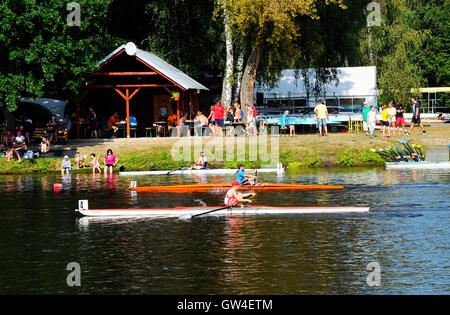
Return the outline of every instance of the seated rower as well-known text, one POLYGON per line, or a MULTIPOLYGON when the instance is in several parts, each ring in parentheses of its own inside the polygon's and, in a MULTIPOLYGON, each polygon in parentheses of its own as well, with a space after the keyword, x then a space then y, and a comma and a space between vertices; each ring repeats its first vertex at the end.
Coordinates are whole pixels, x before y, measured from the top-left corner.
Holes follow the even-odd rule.
POLYGON ((256 184, 257 177, 253 175, 251 175, 245 174, 245 170, 244 165, 240 164, 238 164, 237 168, 239 169, 238 170, 236 174, 236 180, 242 185, 246 185, 255 186, 256 184))
POLYGON ((199 170, 206 169, 207 165, 207 159, 204 154, 204 152, 201 152, 199 161, 196 161, 194 166, 191 167, 191 170, 199 170))
POLYGON ((237 206, 244 207, 244 204, 248 203, 252 203, 252 200, 248 199, 253 197, 257 194, 253 193, 250 193, 246 194, 238 193, 237 191, 241 185, 238 181, 234 180, 232 184, 231 188, 227 193, 225 197, 225 206, 232 207, 237 206))

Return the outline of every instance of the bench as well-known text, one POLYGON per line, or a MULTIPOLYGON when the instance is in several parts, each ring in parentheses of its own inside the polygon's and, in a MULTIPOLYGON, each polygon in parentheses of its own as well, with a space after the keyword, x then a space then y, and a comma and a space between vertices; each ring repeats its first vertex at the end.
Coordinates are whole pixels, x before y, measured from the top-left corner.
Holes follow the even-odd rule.
POLYGON ((47 136, 47 130, 44 128, 35 128, 32 136, 33 139, 41 139, 45 136, 47 136))

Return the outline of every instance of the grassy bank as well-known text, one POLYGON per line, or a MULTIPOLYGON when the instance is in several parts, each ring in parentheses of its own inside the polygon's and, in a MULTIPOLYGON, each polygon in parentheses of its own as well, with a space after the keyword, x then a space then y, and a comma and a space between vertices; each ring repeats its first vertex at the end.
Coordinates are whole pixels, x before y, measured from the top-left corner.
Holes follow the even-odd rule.
MULTIPOLYGON (((279 154, 280 162, 289 170, 296 170, 304 168, 333 167, 384 166, 384 160, 369 150, 373 148, 379 149, 389 146, 400 146, 398 140, 405 139, 413 143, 421 145, 425 148, 440 145, 446 145, 450 143, 450 124, 440 124, 428 129, 428 136, 421 136, 417 127, 414 131, 412 136, 385 140, 378 133, 376 138, 370 138, 362 134, 347 133, 343 134, 332 134, 328 137, 320 138, 316 135, 302 135, 292 138, 283 136, 279 138, 279 154)), ((185 161, 175 161, 172 157, 172 147, 178 143, 179 139, 169 138, 139 138, 137 139, 123 139, 88 141, 72 141, 70 145, 56 148, 68 150, 76 149, 78 153, 90 155, 92 153, 100 154, 101 162, 108 148, 112 149, 119 159, 119 166, 123 166, 127 171, 150 170, 172 170, 186 165, 189 158, 185 158, 185 161)), ((19 163, 15 161, 8 162, 3 157, 0 161, 0 174, 34 174, 59 172, 62 159, 48 159, 24 160, 19 163)), ((234 161, 222 162, 209 161, 210 168, 233 168, 240 162, 244 162, 247 168, 257 168, 268 164, 262 161, 248 161, 249 155, 248 143, 246 149, 246 161, 237 161, 237 155, 234 156, 234 161)), ((208 151, 208 144, 212 139, 203 137, 203 150, 208 151)), ((80 170, 74 170, 74 173, 90 172, 90 168, 80 170)), ((226 137, 220 140, 226 142, 226 137)), ((191 159, 195 157, 191 154, 191 159)))

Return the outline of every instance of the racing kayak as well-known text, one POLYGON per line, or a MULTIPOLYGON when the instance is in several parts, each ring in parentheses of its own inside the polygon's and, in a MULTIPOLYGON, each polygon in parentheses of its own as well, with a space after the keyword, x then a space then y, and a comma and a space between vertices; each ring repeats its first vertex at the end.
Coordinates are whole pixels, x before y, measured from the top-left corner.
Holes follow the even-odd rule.
POLYGON ((386 164, 386 168, 389 169, 450 169, 450 162, 387 162, 386 164))
MULTIPOLYGON (((183 185, 161 186, 132 187, 130 189, 137 192, 162 192, 185 193, 192 192, 225 191, 231 189, 231 184, 219 183, 214 184, 203 184, 183 185)), ((262 184, 258 184, 254 186, 243 186, 239 187, 239 190, 266 191, 297 190, 311 191, 324 190, 341 190, 345 187, 341 186, 321 185, 309 185, 289 184, 267 183, 262 184)))
MULTIPOLYGON (((250 206, 242 208, 238 207, 234 208, 225 209, 207 214, 207 216, 249 215, 278 215, 301 214, 328 214, 351 213, 365 213, 370 211, 370 207, 280 207, 258 206, 250 206)), ((98 210, 80 209, 74 210, 87 217, 172 217, 191 216, 201 214, 221 207, 178 207, 176 208, 148 209, 106 209, 98 210)))

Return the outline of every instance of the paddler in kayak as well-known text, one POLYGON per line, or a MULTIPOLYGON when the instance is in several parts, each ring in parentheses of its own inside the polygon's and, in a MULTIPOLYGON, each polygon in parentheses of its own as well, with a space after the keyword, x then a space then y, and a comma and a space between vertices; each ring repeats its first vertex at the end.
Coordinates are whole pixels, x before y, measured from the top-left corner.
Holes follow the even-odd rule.
POLYGON ((235 181, 233 181, 231 185, 231 189, 229 190, 225 196, 225 200, 224 202, 226 207, 232 207, 239 206, 244 207, 244 204, 251 203, 252 203, 252 200, 247 198, 252 198, 257 194, 253 193, 249 193, 245 194, 237 192, 237 191, 241 185, 236 179, 235 181))
POLYGON ((239 169, 238 170, 236 174, 236 180, 242 185, 246 185, 255 186, 256 184, 257 177, 253 175, 251 175, 245 174, 245 170, 244 165, 240 164, 238 164, 237 168, 239 169))
POLYGON ((189 169, 194 170, 199 170, 206 169, 207 165, 207 158, 205 156, 204 152, 201 152, 199 161, 196 161, 194 166, 193 166, 189 169))

